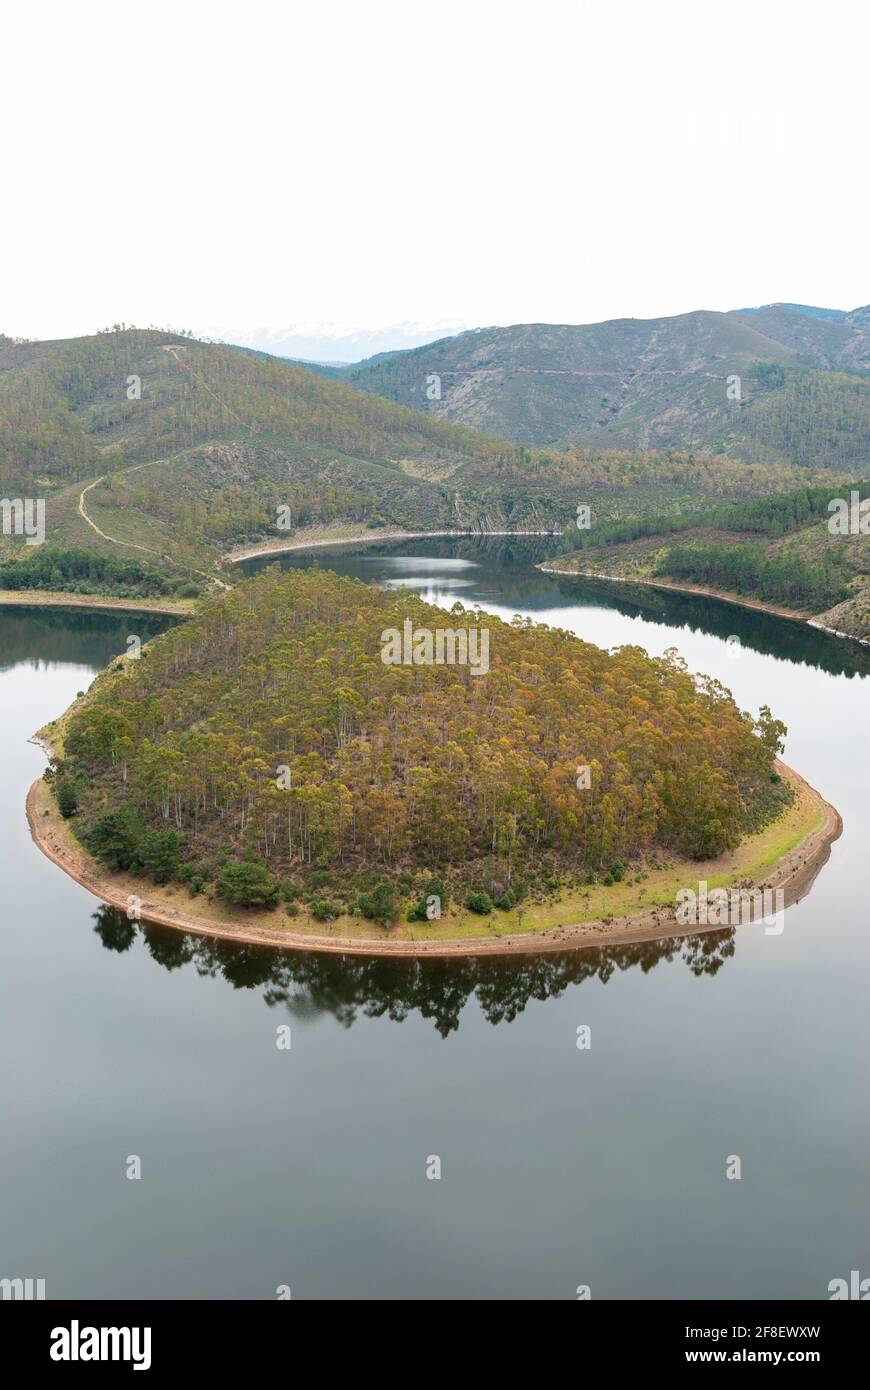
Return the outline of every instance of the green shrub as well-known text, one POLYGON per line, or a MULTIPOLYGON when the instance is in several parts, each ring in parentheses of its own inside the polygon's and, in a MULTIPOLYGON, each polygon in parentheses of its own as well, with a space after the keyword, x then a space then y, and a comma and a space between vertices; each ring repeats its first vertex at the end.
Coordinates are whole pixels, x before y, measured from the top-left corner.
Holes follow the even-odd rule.
POLYGON ((205 864, 199 864, 193 861, 188 861, 181 864, 176 871, 175 876, 179 881, 187 886, 191 897, 198 894, 213 875, 213 871, 205 864))
POLYGON ((468 895, 466 899, 466 907, 470 910, 481 915, 486 915, 492 912, 494 905, 492 900, 488 893, 484 892, 476 892, 468 895))
POLYGON ((163 831, 148 830, 144 833, 139 848, 138 857, 142 865, 150 874, 156 885, 164 884, 175 875, 179 867, 181 843, 181 838, 176 830, 171 829, 163 831))
POLYGON ((132 804, 126 803, 115 811, 101 817, 96 820, 85 838, 88 849, 111 868, 118 870, 127 870, 138 862, 138 851, 144 832, 139 812, 132 804))
POLYGON ((78 797, 74 785, 68 781, 61 781, 57 787, 57 802, 60 813, 65 819, 70 818, 78 808, 78 797))
POLYGON ((279 882, 263 861, 251 858, 243 860, 227 859, 218 879, 218 896, 235 905, 248 907, 259 906, 272 908, 277 905, 279 894, 279 882))
POLYGON ((362 916, 370 920, 374 920, 384 927, 392 925, 398 915, 398 904, 396 887, 387 880, 382 880, 371 891, 359 895, 357 906, 362 916))
POLYGON ((338 905, 328 900, 322 899, 318 899, 313 901, 310 905, 310 910, 316 921, 325 921, 337 918, 340 914, 340 909, 338 905))

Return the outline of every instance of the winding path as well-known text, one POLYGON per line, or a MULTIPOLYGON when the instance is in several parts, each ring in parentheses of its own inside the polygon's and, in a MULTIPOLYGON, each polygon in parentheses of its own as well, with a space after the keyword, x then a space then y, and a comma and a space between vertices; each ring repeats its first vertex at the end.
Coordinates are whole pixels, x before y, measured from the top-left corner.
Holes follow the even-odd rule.
MULTIPOLYGON (((226 591, 231 587, 216 576, 191 566, 183 565, 168 554, 144 545, 119 539, 104 532, 88 514, 85 503, 87 493, 104 481, 107 475, 102 475, 83 487, 78 500, 78 513, 97 535, 108 542, 154 555, 183 570, 189 570, 226 591)), ((185 371, 197 380, 219 405, 241 425, 253 433, 253 427, 241 419, 208 385, 201 376, 179 357, 179 348, 167 344, 164 348, 185 371)), ((121 476, 168 461, 164 459, 155 459, 119 471, 121 476)))
MULTIPOLYGON (((101 475, 83 488, 80 494, 78 504, 78 513, 98 536, 110 543, 138 550, 159 557, 179 569, 188 570, 206 579, 208 583, 213 583, 223 590, 229 590, 230 586, 215 576, 194 567, 182 564, 167 553, 137 543, 126 541, 108 534, 102 530, 88 514, 85 505, 85 495, 105 479, 106 475, 101 475)), ((167 461, 160 458, 119 471, 123 475, 167 461)))

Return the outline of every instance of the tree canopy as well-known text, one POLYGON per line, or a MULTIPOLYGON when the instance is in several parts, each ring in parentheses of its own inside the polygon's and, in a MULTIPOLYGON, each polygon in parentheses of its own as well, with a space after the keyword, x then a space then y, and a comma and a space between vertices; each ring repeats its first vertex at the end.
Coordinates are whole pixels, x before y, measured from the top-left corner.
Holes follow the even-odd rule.
MULTIPOLYGON (((657 848, 703 858, 736 845, 771 784, 771 761, 784 731, 766 709, 754 721, 716 680, 692 676, 674 651, 653 659, 635 646, 606 652, 567 633, 517 617, 509 623, 457 604, 450 615, 405 592, 385 592, 325 571, 283 572, 272 566, 144 647, 140 659, 103 673, 68 723, 64 777, 78 777, 79 809, 73 824, 105 844, 116 863, 128 859, 131 827, 178 831, 185 859, 209 859, 226 895, 260 886, 265 902, 280 878, 301 868, 340 870, 368 888, 373 917, 388 893, 374 887, 386 875, 447 869, 473 888, 489 888, 477 870, 487 860, 507 887, 547 863, 550 871, 595 872, 657 848), (381 658, 381 634, 409 619, 420 628, 488 628, 491 669, 483 676, 462 665, 386 665, 381 658), (244 864, 254 857, 268 868, 268 878, 244 864)), ((163 872, 176 862, 174 842, 150 842, 150 854, 163 872)))

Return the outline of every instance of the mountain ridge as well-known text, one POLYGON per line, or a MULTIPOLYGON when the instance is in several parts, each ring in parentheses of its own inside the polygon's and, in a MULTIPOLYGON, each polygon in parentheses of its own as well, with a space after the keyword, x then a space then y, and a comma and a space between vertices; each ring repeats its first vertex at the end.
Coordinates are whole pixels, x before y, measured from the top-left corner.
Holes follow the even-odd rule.
POLYGON ((532 323, 471 331, 350 368, 340 378, 351 385, 517 444, 541 448, 694 448, 730 453, 747 460, 853 467, 870 449, 870 390, 864 377, 870 373, 870 310, 820 311, 818 316, 771 304, 752 310, 726 312, 703 310, 652 319, 621 318, 588 325, 532 323), (826 406, 800 444, 800 457, 785 436, 791 396, 804 389, 825 397, 826 406), (836 377, 836 372, 856 379, 858 390, 836 377), (850 443, 844 452, 837 449, 847 435, 850 443))
MULTIPOLYGON (((817 480, 818 470, 791 467, 775 457, 756 464, 692 449, 631 451, 610 437, 594 448, 533 450, 278 359, 161 330, 118 329, 83 338, 36 343, 0 342, 0 494, 45 500, 47 540, 60 550, 123 554, 145 566, 170 569, 187 590, 211 575, 226 553, 253 543, 281 539, 289 528, 309 533, 343 527, 345 535, 390 530, 552 531, 572 524, 580 502, 606 518, 657 508, 695 508, 705 500, 749 497, 817 480)), ((15 587, 46 587, 44 559, 21 572, 18 566, 31 552, 21 534, 11 534, 5 514, 0 553, 15 557, 15 587)), ((94 582, 98 570, 70 553, 58 557, 57 581, 94 582)), ((755 342, 757 335, 743 322, 725 325, 730 343, 755 342)), ((488 351, 486 334, 460 339, 476 352, 488 351)), ((563 351, 559 331, 553 331, 552 353, 563 351)), ((719 318, 706 320, 708 332, 720 332, 719 318)), ((670 371, 680 371, 677 353, 670 371)))

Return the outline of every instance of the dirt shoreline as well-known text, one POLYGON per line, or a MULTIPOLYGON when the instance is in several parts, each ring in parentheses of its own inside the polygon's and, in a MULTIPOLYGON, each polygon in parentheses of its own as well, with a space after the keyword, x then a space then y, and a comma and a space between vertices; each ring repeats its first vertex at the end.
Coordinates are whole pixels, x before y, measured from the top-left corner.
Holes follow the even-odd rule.
POLYGON ((278 555, 295 551, 354 544, 375 545, 383 542, 432 537, 457 538, 525 536, 535 537, 554 536, 561 533, 550 530, 509 530, 487 531, 465 529, 461 530, 367 532, 361 535, 346 537, 330 537, 322 539, 309 539, 292 542, 254 546, 226 553, 221 559, 234 564, 251 559, 273 554, 278 555))
MULTIPOLYGON (((494 938, 462 938, 434 941, 318 936, 264 928, 245 923, 230 925, 190 914, 160 902, 160 890, 140 882, 140 915, 143 920, 204 936, 290 950, 366 956, 421 958, 442 958, 489 955, 532 954, 637 943, 720 930, 718 926, 687 927, 676 923, 673 907, 652 907, 609 922, 595 921, 494 938)), ((67 833, 67 843, 63 843, 62 822, 47 784, 41 777, 30 786, 25 807, 33 842, 49 859, 102 902, 127 912, 130 890, 104 871, 67 833)), ((820 811, 821 821, 796 845, 783 855, 761 882, 751 885, 756 889, 783 889, 786 908, 805 896, 830 854, 831 845, 843 832, 841 815, 792 769, 778 763, 781 771, 812 796, 820 811)))
POLYGON ((140 600, 97 595, 82 595, 34 590, 0 590, 0 606, 56 607, 149 613, 179 617, 187 617, 193 613, 195 600, 186 601, 186 606, 140 600))
POLYGON ((596 579, 610 583, 622 583, 640 585, 696 596, 709 597, 741 607, 804 623, 811 621, 805 613, 755 600, 740 598, 721 591, 698 586, 680 585, 666 581, 623 575, 611 575, 593 571, 557 569, 545 561, 535 566, 542 572, 567 577, 596 579))
POLYGON ((591 571, 558 569, 544 561, 535 566, 540 572, 564 577, 597 579, 603 582, 641 585, 697 597, 708 597, 753 611, 763 612, 773 616, 794 621, 845 640, 870 647, 870 640, 829 627, 803 612, 755 600, 742 598, 710 588, 682 585, 660 580, 622 575, 612 575, 591 571))

